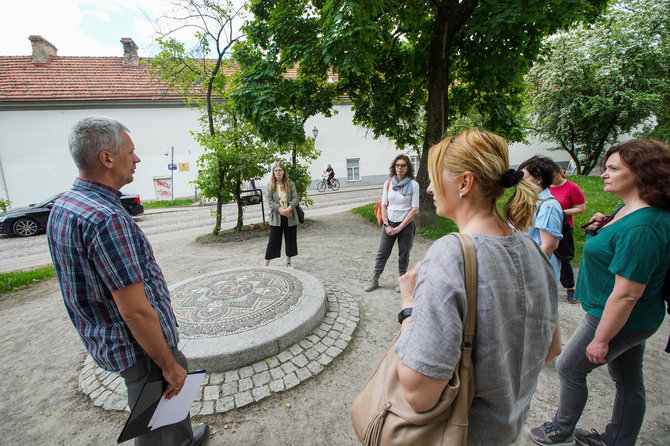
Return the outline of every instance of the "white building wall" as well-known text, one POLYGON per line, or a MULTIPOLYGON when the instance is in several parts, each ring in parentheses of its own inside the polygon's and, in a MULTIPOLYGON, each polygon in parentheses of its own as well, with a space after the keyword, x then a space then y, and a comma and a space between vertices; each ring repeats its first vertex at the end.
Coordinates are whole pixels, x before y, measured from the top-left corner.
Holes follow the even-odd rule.
MULTIPOLYGON (((141 161, 137 166, 134 181, 122 189, 125 194, 139 194, 143 201, 157 200, 153 182, 155 177, 170 177, 171 147, 174 147, 174 163, 188 163, 190 171, 174 171, 174 197, 192 197, 197 190, 190 182, 197 177, 197 160, 203 151, 189 132, 199 129, 199 111, 182 107, 162 108, 114 108, 51 110, 0 111, 0 181, 0 197, 11 199, 13 208, 41 201, 56 193, 70 189, 77 170, 68 152, 67 139, 71 126, 77 121, 89 115, 104 115, 118 120, 128 127, 141 161)), ((331 164, 343 186, 361 184, 379 184, 387 177, 391 161, 399 153, 392 142, 385 138, 374 139, 370 131, 352 124, 353 112, 350 105, 336 105, 337 114, 330 119, 318 114, 305 122, 305 134, 311 137, 314 126, 320 131, 314 145, 323 152, 311 165, 309 171, 314 181, 318 181, 327 164, 331 164), (356 182, 347 182, 347 159, 358 159, 360 180, 356 182)), ((569 157, 566 152, 546 151, 550 144, 534 142, 530 145, 514 144, 510 145, 510 163, 514 166, 537 153, 568 163, 569 157)), ((257 181, 257 187, 264 188, 270 178, 269 174, 257 181)))
POLYGON ((128 194, 139 194, 143 200, 156 200, 152 178, 159 176, 170 176, 169 169, 171 147, 174 146, 174 163, 189 163, 190 171, 186 172, 174 171, 174 196, 194 196, 194 186, 188 183, 197 177, 197 160, 202 151, 189 132, 199 128, 197 111, 185 108, 112 108, 106 109, 19 111, 0 111, 0 163, 3 173, 5 190, 0 192, 0 196, 8 197, 12 202, 12 208, 41 201, 56 193, 68 190, 78 172, 69 154, 67 140, 72 124, 89 115, 104 115, 118 120, 128 127, 141 161, 137 166, 134 181, 121 190, 128 194))
POLYGON ((318 180, 326 168, 330 163, 337 177, 344 186, 347 182, 347 159, 359 159, 359 183, 374 182, 381 182, 384 177, 388 177, 388 169, 393 158, 403 152, 397 151, 393 142, 383 137, 375 140, 372 132, 362 127, 353 125, 353 111, 351 105, 338 105, 334 107, 338 113, 330 119, 318 114, 305 122, 305 132, 308 136, 312 136, 312 130, 315 126, 319 131, 315 144, 316 148, 322 151, 321 155, 311 164, 310 171, 313 179, 318 180))

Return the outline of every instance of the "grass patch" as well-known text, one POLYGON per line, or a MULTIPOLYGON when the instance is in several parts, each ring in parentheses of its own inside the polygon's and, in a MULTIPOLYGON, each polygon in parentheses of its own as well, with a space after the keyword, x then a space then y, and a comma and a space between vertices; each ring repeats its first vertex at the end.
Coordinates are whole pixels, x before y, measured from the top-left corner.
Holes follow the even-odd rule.
MULTIPOLYGON (((455 224, 450 220, 440 216, 437 216, 437 221, 436 226, 420 228, 417 231, 419 235, 429 239, 437 239, 445 235, 458 230, 455 224)), ((374 203, 372 203, 352 209, 352 212, 362 216, 371 222, 377 225, 377 220, 374 214, 374 203)))
MULTIPOLYGON (((582 255, 582 251, 585 241, 585 235, 580 226, 589 221, 595 212, 600 212, 606 215, 612 212, 623 203, 618 196, 603 191, 603 183, 601 178, 593 176, 568 176, 568 179, 580 186, 586 198, 586 210, 584 214, 574 216, 575 223, 574 228, 575 257, 571 263, 575 266, 579 265, 582 255)), ((437 239, 449 233, 457 231, 457 227, 451 220, 438 216, 436 226, 420 228, 416 233, 428 239, 437 239)), ((374 202, 351 210, 374 223, 378 223, 374 214, 374 202)), ((502 208, 514 189, 508 189, 502 199, 497 204, 502 216, 502 208)))
POLYGON ((40 281, 49 279, 55 276, 55 272, 53 266, 49 266, 28 271, 13 272, 5 273, 0 273, 0 294, 7 293, 13 291, 17 291, 40 281))
POLYGON ((173 203, 172 200, 160 200, 148 202, 144 202, 142 203, 145 209, 164 208, 170 207, 185 206, 190 206, 196 203, 192 200, 188 199, 175 199, 173 203))
POLYGON ((603 182, 601 178, 592 176, 568 176, 568 179, 578 184, 584 193, 586 200, 586 210, 584 214, 574 216, 574 231, 575 257, 571 263, 575 266, 578 266, 581 260, 583 247, 585 242, 585 233, 580 227, 588 222, 593 215, 597 212, 607 215, 623 204, 622 200, 618 196, 603 191, 603 182))

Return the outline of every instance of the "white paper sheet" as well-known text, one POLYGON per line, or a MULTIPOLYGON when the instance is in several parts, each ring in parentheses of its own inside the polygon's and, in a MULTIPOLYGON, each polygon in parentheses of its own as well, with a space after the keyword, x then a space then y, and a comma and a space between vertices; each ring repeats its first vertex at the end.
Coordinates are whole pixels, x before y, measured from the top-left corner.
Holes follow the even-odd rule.
POLYGON ((200 386, 205 375, 205 370, 187 374, 184 385, 179 394, 168 400, 163 395, 149 423, 149 427, 154 430, 166 425, 173 424, 183 420, 188 414, 196 395, 200 390, 200 386))

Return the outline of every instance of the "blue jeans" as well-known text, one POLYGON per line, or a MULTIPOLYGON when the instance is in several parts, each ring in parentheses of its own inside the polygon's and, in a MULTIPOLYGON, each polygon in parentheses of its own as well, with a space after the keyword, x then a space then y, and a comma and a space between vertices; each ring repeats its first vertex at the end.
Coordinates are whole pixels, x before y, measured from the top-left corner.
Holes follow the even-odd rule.
MULTIPOLYGON (((634 446, 644 418, 645 408, 645 391, 642 366, 646 341, 657 329, 642 331, 621 330, 609 343, 609 351, 606 358, 609 373, 616 386, 616 393, 611 419, 602 436, 603 440, 607 445, 626 446, 634 446)), ((563 432, 573 432, 586 404, 588 397, 586 378, 589 373, 604 364, 592 364, 585 355, 586 348, 593 339, 600 319, 586 314, 564 348, 556 363, 561 385, 558 410, 553 420, 563 432)))
MULTIPOLYGON (((382 231, 379 249, 375 260, 374 275, 381 275, 384 270, 387 261, 392 251, 396 239, 398 243, 399 256, 398 267, 399 275, 406 273, 408 268, 410 252, 412 248, 415 231, 415 224, 412 220, 401 232, 393 236, 389 236, 383 227, 382 231)), ((393 222, 389 221, 389 225, 393 227, 399 226, 401 222, 393 222)))

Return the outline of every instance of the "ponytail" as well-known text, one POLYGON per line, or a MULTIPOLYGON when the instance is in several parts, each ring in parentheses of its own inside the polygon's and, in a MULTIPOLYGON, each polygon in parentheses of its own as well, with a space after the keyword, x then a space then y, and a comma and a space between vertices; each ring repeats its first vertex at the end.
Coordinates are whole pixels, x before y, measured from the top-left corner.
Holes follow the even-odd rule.
POLYGON ((536 207, 536 203, 538 198, 537 190, 532 183, 524 179, 517 184, 514 192, 510 198, 505 204, 503 209, 505 220, 511 223, 518 231, 525 231, 534 224, 534 220, 536 207))

